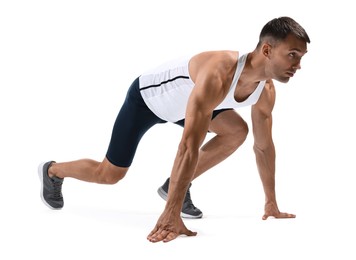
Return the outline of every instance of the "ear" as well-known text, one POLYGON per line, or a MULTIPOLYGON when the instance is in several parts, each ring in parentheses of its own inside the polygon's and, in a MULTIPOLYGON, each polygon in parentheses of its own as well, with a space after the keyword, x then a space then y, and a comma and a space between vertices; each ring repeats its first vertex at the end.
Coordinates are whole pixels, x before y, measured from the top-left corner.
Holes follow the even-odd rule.
POLYGON ((265 57, 269 58, 270 54, 271 56, 271 52, 272 46, 270 44, 266 43, 264 43, 261 48, 262 53, 265 57))

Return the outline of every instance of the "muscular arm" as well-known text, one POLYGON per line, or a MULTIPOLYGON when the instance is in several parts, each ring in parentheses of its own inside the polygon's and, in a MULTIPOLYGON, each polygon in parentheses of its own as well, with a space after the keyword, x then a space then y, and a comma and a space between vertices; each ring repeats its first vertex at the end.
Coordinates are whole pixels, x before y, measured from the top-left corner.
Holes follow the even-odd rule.
POLYGON ((184 225, 180 216, 182 206, 185 195, 196 168, 198 160, 199 150, 206 136, 211 119, 212 112, 217 105, 223 100, 228 90, 228 86, 226 86, 226 63, 218 63, 222 59, 218 56, 211 56, 213 57, 204 58, 204 62, 199 62, 199 69, 193 73, 195 85, 189 99, 186 111, 185 125, 172 170, 170 181, 170 186, 166 206, 153 231, 149 234, 148 239, 152 242, 162 241, 167 242, 174 239, 181 234, 190 235, 195 235, 196 233, 189 231, 184 225))
POLYGON ((165 210, 171 212, 175 215, 179 215, 181 211, 181 207, 183 203, 184 197, 189 184, 194 174, 196 166, 198 161, 199 149, 206 136, 211 118, 212 109, 209 105, 205 105, 205 103, 215 103, 213 98, 211 98, 209 94, 204 93, 196 87, 196 91, 192 93, 187 109, 187 115, 185 119, 185 126, 181 140, 179 144, 171 175, 169 192, 165 210))
POLYGON ((182 137, 178 149, 171 174, 170 185, 166 209, 174 208, 177 212, 174 213, 180 213, 181 209, 176 205, 182 205, 186 191, 195 171, 198 160, 199 150, 206 136, 211 120, 211 116, 214 109, 224 98, 229 88, 224 85, 226 81, 226 72, 227 68, 226 63, 220 61, 227 58, 221 58, 221 55, 206 55, 209 57, 202 57, 192 61, 190 66, 194 76, 195 86, 190 96, 186 110, 185 125, 182 137), (193 73, 197 66, 199 69, 193 73))
POLYGON ((276 199, 275 186, 275 149, 272 136, 272 112, 275 101, 275 89, 272 81, 267 81, 264 91, 263 91, 259 100, 252 108, 252 118, 254 141, 254 150, 258 169, 262 183, 265 195, 265 213, 263 217, 264 220, 271 216, 278 218, 286 218, 295 217, 295 215, 279 212, 276 199))

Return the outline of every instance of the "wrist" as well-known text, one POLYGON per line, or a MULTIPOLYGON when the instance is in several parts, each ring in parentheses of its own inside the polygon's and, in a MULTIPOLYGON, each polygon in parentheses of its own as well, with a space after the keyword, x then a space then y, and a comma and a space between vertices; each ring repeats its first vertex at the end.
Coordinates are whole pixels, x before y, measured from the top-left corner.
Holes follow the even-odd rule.
POLYGON ((176 215, 180 216, 181 211, 182 207, 183 204, 177 203, 175 202, 174 204, 173 202, 171 203, 168 199, 166 203, 165 209, 164 211, 169 214, 172 215, 176 215))
POLYGON ((274 196, 272 197, 266 197, 265 200, 265 204, 275 204, 276 205, 277 204, 276 199, 274 196))

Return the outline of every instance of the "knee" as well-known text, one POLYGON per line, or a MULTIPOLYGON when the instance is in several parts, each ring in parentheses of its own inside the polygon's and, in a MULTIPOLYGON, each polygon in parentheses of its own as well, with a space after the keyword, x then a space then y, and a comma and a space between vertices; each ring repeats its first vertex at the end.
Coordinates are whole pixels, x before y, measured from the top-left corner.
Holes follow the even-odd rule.
POLYGON ((119 175, 121 176, 113 175, 106 175, 108 176, 104 176, 106 177, 102 179, 103 182, 101 183, 106 184, 112 185, 117 183, 122 179, 123 179, 125 175, 119 175))
POLYGON ((247 123, 244 120, 242 124, 241 123, 241 128, 239 132, 240 132, 241 137, 243 140, 244 141, 245 141, 247 137, 249 132, 249 128, 247 123))
POLYGON ((245 141, 247 137, 249 132, 249 128, 247 123, 244 121, 243 121, 238 125, 240 126, 236 127, 232 133, 233 138, 230 139, 232 140, 231 144, 237 148, 238 147, 245 141))
POLYGON ((110 184, 112 185, 117 183, 122 179, 124 178, 128 169, 118 167, 118 169, 109 169, 105 168, 101 169, 99 168, 97 173, 98 179, 98 183, 103 184, 110 184))

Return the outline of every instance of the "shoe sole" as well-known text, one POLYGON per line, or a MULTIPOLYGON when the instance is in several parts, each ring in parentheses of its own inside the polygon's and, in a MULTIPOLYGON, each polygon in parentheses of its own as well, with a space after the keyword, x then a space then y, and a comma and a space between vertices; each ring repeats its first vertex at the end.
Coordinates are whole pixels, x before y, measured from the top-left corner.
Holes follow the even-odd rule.
POLYGON ((202 218, 203 214, 202 213, 197 216, 193 216, 185 213, 183 212, 181 212, 181 216, 182 218, 191 219, 198 219, 202 218))
POLYGON ((157 191, 159 195, 162 199, 166 201, 167 199, 168 194, 164 191, 162 187, 160 187, 157 191))
MULTIPOLYGON (((203 214, 202 213, 197 216, 190 215, 185 213, 181 212, 181 216, 182 218, 193 219, 197 219, 202 218, 203 214)), ((164 191, 162 187, 160 187, 157 191, 159 195, 162 199, 166 201, 167 199, 168 194, 164 191)))
POLYGON ((45 162, 41 163, 38 167, 38 173, 41 185, 40 194, 40 196, 44 204, 48 207, 53 210, 59 210, 62 208, 55 208, 48 204, 44 198, 43 193, 43 188, 44 190, 43 183, 43 169, 44 165, 48 162, 45 162))

